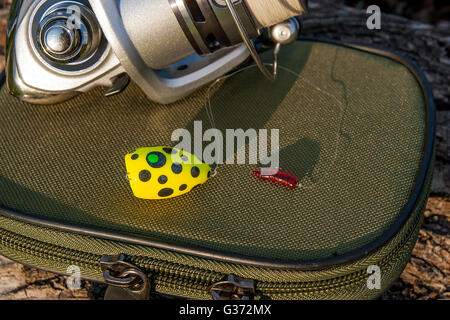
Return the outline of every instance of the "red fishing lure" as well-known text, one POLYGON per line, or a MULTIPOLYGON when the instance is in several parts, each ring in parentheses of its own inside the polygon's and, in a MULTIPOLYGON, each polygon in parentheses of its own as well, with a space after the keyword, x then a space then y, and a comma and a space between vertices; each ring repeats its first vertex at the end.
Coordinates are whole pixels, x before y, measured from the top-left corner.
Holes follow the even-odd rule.
POLYGON ((298 179, 293 176, 292 175, 275 170, 252 170, 249 172, 261 180, 265 180, 274 182, 278 184, 280 184, 290 189, 294 189, 297 187, 298 183, 298 179))

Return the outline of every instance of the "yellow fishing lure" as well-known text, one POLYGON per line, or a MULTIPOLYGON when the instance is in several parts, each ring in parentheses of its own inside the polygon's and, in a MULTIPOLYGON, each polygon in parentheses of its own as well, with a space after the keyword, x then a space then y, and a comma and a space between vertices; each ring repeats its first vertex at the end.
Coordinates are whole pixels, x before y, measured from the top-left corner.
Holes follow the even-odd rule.
POLYGON ((127 170, 127 176, 133 193, 136 197, 144 199, 164 199, 179 196, 188 193, 195 187, 206 182, 211 176, 212 171, 209 165, 201 162, 193 155, 184 151, 169 147, 160 146, 154 147, 139 148, 135 152, 125 155, 125 162, 127 170))

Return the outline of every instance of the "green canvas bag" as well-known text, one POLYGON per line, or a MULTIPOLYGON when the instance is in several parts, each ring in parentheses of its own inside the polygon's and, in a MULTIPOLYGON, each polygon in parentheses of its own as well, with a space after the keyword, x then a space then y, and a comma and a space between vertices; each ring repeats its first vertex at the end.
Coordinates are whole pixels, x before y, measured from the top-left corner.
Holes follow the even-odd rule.
MULTIPOLYGON (((109 283, 108 297, 146 298, 152 293, 198 299, 371 299, 380 295, 398 278, 409 258, 420 228, 429 190, 433 166, 435 110, 429 86, 421 72, 411 61, 392 53, 355 45, 329 42, 305 38, 283 49, 280 55, 280 79, 274 83, 264 79, 255 67, 239 73, 215 86, 211 92, 211 105, 217 128, 280 128, 280 166, 300 179, 300 186, 294 190, 256 178, 249 173, 256 165, 220 165, 216 176, 202 186, 183 196, 171 199, 151 201, 134 198, 125 177, 124 155, 138 147, 173 144, 171 134, 177 128, 192 129, 194 120, 207 120, 205 105, 207 87, 172 105, 160 105, 152 102, 132 83, 123 94, 107 98, 97 89, 60 105, 30 105, 11 97, 3 87, 0 96, 0 254, 25 264, 63 274, 70 273, 70 266, 78 266, 82 278, 109 283)), ((265 60, 270 62, 270 53, 265 53, 265 60)))

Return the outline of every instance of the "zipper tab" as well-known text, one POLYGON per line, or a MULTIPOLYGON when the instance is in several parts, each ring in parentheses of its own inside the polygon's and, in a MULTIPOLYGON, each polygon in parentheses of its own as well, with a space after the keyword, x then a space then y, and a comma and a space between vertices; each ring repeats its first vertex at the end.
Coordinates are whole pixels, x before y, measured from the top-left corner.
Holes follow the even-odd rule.
POLYGON ((233 275, 229 275, 226 281, 219 282, 213 285, 211 289, 211 293, 214 300, 253 300, 255 293, 255 284, 253 280, 245 279, 241 279, 233 275))
POLYGON ((122 254, 115 256, 111 256, 103 255, 101 258, 100 263, 105 282, 109 285, 105 295, 105 300, 148 300, 150 293, 150 283, 149 279, 145 273, 137 267, 125 260, 125 256, 122 254))

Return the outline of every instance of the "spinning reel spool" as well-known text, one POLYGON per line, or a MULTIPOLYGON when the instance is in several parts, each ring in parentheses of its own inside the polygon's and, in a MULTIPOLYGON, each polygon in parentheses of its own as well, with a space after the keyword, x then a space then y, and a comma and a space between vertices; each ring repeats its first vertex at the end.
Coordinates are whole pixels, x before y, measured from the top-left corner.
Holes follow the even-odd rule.
POLYGON ((186 96, 200 87, 235 69, 251 56, 266 77, 273 80, 276 76, 276 56, 281 45, 293 42, 297 38, 300 26, 294 17, 306 12, 306 2, 298 0, 89 0, 17 0, 13 2, 8 32, 7 65, 7 82, 9 90, 13 95, 27 102, 45 104, 62 102, 75 95, 98 86, 109 87, 105 94, 109 95, 121 92, 129 82, 130 78, 137 83, 150 99, 162 103, 170 103, 186 96), (254 43, 264 38, 275 43, 273 71, 269 72, 260 59, 254 43))

